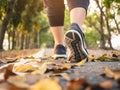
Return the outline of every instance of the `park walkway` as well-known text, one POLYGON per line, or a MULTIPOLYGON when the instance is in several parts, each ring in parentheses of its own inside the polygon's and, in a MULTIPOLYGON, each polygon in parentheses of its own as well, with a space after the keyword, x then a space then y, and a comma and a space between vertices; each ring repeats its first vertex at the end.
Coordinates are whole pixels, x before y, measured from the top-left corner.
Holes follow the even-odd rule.
MULTIPOLYGON (((42 49, 36 53, 25 58, 23 58, 19 59, 19 61, 15 63, 13 63, 16 67, 14 70, 19 71, 20 71, 20 73, 18 73, 17 72, 19 79, 22 74, 22 77, 25 73, 19 74, 24 71, 25 71, 28 73, 26 77, 32 78, 28 80, 28 83, 34 82, 34 84, 38 80, 44 77, 45 78, 56 78, 60 79, 56 81, 59 81, 59 86, 63 88, 62 89, 63 90, 120 90, 120 60, 115 61, 109 60, 104 61, 96 60, 92 60, 92 59, 88 62, 86 63, 82 62, 75 63, 71 63, 66 60, 61 59, 59 60, 53 60, 51 57, 52 54, 53 56, 53 50, 52 48, 48 48, 46 49, 42 49), (25 66, 25 70, 23 70, 22 67, 19 67, 20 64, 29 65, 27 64, 32 65, 38 68, 40 70, 36 70, 35 73, 32 66, 32 68, 27 66, 27 69, 25 66), (43 63, 47 63, 48 64, 46 68, 46 65, 43 63), (31 79, 34 77, 36 79, 31 79), (33 75, 31 74, 35 74, 35 76, 33 75), (17 64, 18 66, 18 68, 17 69, 17 64), (80 88, 82 89, 77 89, 80 88), (31 72, 32 71, 34 72, 31 72), (39 75, 40 74, 42 75, 39 75)), ((90 56, 95 56, 91 58, 95 59, 101 57, 102 55, 111 56, 111 54, 115 54, 112 56, 118 57, 118 59, 120 59, 119 54, 118 50, 116 55, 116 53, 112 51, 100 50, 88 50, 90 54, 90 56)), ((13 82, 14 80, 14 78, 11 82, 8 77, 8 82, 17 85, 13 82)), ((29 86, 23 86, 28 89, 24 89, 25 90, 29 89, 30 85, 26 84, 29 86)), ((46 90, 61 90, 61 89, 45 89, 46 90)), ((30 90, 42 90, 40 89, 32 89, 30 88, 30 90)), ((11 77, 11 75, 6 75, 9 77, 11 77)), ((18 85, 19 88, 21 88, 22 87, 18 85)), ((16 89, 19 90, 23 90, 23 89, 16 89)), ((10 70, 7 67, 8 71, 10 70)), ((37 86, 35 87, 39 87, 41 86, 37 86)), ((2 72, 1 70, 0 74, 2 72)), ((6 63, 5 65, 7 65, 6 63)), ((2 66, 4 66, 3 64, 2 66)), ((34 69, 36 69, 35 67, 34 69)), ((1 86, 1 82, 0 84, 1 86)), ((46 85, 45 87, 47 87, 46 85)), ((2 88, 4 88, 3 86, 2 88)), ((19 80, 18 81, 19 83, 19 80)))
MULTIPOLYGON (((70 70, 66 71, 68 73, 69 71, 69 76, 74 79, 77 77, 73 74, 77 73, 77 75, 78 73, 77 78, 79 77, 80 78, 86 78, 89 83, 94 85, 95 83, 96 85, 103 82, 107 80, 110 80, 112 82, 113 86, 113 88, 109 90, 120 90, 120 89, 117 88, 117 85, 116 80, 107 78, 102 76, 105 72, 105 68, 107 67, 112 70, 119 70, 119 72, 118 76, 120 76, 120 60, 118 61, 100 61, 92 62, 90 61, 79 67, 73 68, 75 69, 68 69, 70 70)), ((112 51, 100 50, 88 50, 90 55, 95 55, 93 56, 99 57, 105 54, 110 54, 108 55, 112 54, 112 51)), ((53 49, 42 49, 41 51, 33 55, 38 58, 41 54, 41 57, 45 56, 49 56, 53 55, 53 49)), ((94 89, 97 90, 99 89, 94 89)))

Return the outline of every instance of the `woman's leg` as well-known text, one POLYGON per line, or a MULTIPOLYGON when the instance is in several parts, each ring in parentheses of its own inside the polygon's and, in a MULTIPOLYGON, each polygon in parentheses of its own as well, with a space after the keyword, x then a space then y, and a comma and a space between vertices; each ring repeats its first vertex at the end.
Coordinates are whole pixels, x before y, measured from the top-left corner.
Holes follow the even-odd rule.
POLYGON ((63 31, 64 25, 64 11, 65 7, 64 4, 64 0, 44 0, 44 5, 46 9, 49 22, 50 26, 50 29, 53 35, 55 42, 55 46, 59 44, 62 44, 63 46, 63 39, 64 35, 63 31))
POLYGON ((68 5, 70 10, 70 13, 71 23, 75 23, 79 25, 79 26, 81 29, 84 22, 87 10, 89 4, 89 0, 66 0, 68 1, 68 5))
POLYGON ((64 34, 63 30, 64 26, 64 12, 65 8, 64 4, 64 0, 44 0, 44 4, 46 9, 49 22, 50 25, 50 29, 53 35, 55 43, 54 46, 54 56, 55 58, 62 57, 66 57, 66 50, 63 44, 64 34))
POLYGON ((89 4, 89 0, 67 0, 68 2, 68 4, 70 11, 71 25, 68 31, 66 32, 65 37, 65 41, 66 45, 70 50, 69 60, 72 62, 78 62, 84 59, 87 59, 88 55, 88 53, 85 47, 84 40, 84 35, 82 31, 82 26, 84 22, 86 14, 87 9, 89 4))

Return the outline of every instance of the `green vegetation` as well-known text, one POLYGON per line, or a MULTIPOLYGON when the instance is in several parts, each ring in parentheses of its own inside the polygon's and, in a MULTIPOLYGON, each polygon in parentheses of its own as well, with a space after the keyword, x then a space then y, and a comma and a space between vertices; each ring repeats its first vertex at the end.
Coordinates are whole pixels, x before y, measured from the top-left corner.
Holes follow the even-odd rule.
POLYGON ((85 37, 87 46, 90 47, 98 47, 97 41, 98 42, 100 40, 100 36, 98 32, 95 30, 89 30, 89 31, 85 33, 85 37))
MULTIPOLYGON (((49 47, 53 47, 54 43, 53 37, 49 29, 49 26, 46 14, 44 8, 43 10, 43 5, 42 0, 0 0, 0 50, 3 50, 3 41, 5 37, 5 33, 9 34, 8 35, 9 49, 27 49, 32 48, 49 47)), ((94 0, 96 7, 96 9, 91 14, 91 10, 94 8, 89 8, 87 17, 85 23, 85 28, 83 29, 87 30, 85 34, 87 46, 90 47, 98 47, 97 42, 97 41, 101 42, 99 44, 100 48, 105 49, 106 47, 105 45, 107 41, 109 45, 112 50, 111 39, 111 32, 118 32, 119 35, 120 33, 120 26, 119 28, 120 21, 118 18, 118 17, 120 13, 120 4, 119 0, 94 0), (111 24, 115 23, 114 24, 114 25, 111 24)), ((65 32, 69 28, 70 22, 69 10, 66 9, 65 14, 65 28, 64 26, 65 32)))

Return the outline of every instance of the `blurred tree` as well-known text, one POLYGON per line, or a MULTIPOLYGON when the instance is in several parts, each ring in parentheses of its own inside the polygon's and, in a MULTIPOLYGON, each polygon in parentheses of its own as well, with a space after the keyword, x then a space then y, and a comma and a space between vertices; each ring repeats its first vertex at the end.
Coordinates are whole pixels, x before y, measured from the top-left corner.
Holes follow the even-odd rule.
MULTIPOLYGON (((0 19, 2 22, 2 26, 0 27, 2 27, 0 31, 0 49, 3 49, 3 46, 2 46, 4 38, 5 32, 7 30, 9 36, 9 40, 8 38, 9 41, 11 36, 12 38, 12 49, 13 49, 18 46, 15 45, 19 45, 18 44, 17 40, 18 41, 20 41, 20 40, 18 40, 19 38, 19 36, 21 36, 21 41, 21 43, 18 43, 22 45, 19 47, 21 47, 22 50, 24 46, 24 44, 26 42, 22 41, 25 39, 26 36, 26 40, 29 40, 27 39, 30 35, 29 34, 30 31, 31 33, 33 24, 36 26, 37 26, 41 25, 39 23, 40 18, 39 18, 35 20, 34 18, 35 18, 40 15, 40 12, 43 8, 42 0, 0 0, 0 19), (16 29, 19 29, 19 23, 21 27, 22 26, 21 30, 16 31, 18 30, 16 29), (21 31, 21 35, 20 35, 19 35, 19 31, 21 31)), ((28 43, 30 42, 25 41, 28 43)), ((10 41, 9 42, 10 44, 10 41)), ((9 46, 10 48, 10 45, 9 46)), ((27 49, 27 46, 26 47, 27 49)))
POLYGON ((2 25, 0 31, 0 50, 3 50, 3 42, 6 29, 7 31, 7 26, 9 22, 11 17, 16 4, 17 0, 0 0, 0 9, 1 13, 0 11, 1 15, 0 13, 0 19, 2 19, 2 25))
POLYGON ((99 32, 100 36, 100 48, 104 49, 106 48, 105 44, 108 40, 109 48, 113 49, 112 48, 111 39, 111 33, 114 29, 114 32, 116 29, 119 33, 120 31, 119 25, 120 21, 120 20, 116 19, 117 18, 119 14, 118 14, 120 11, 120 6, 119 2, 120 4, 119 0, 93 0, 95 1, 98 8, 96 9, 95 10, 90 16, 89 14, 86 20, 86 24, 87 26, 91 26, 91 27, 99 32), (112 25, 113 22, 115 22, 115 25, 112 25))

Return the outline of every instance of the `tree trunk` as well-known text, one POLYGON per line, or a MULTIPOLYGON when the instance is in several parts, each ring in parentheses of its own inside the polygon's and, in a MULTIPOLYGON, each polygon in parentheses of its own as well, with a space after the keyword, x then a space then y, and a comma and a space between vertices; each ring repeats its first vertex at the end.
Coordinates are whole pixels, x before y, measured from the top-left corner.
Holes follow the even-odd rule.
POLYGON ((8 9, 5 17, 2 23, 2 26, 0 32, 0 50, 3 50, 3 42, 6 30, 7 30, 7 26, 9 22, 10 18, 12 14, 12 12, 16 3, 16 0, 12 1, 11 0, 11 5, 13 2, 13 4, 9 9, 9 11, 8 9))
POLYGON ((114 19, 118 32, 120 35, 120 28, 118 23, 116 19, 115 20, 115 16, 114 19))
POLYGON ((105 40, 104 35, 105 37, 104 32, 103 26, 104 27, 103 23, 104 25, 103 20, 103 12, 101 8, 100 10, 100 14, 101 12, 100 17, 100 23, 101 35, 100 33, 101 37, 100 42, 100 47, 101 49, 105 49, 105 40))
POLYGON ((15 31, 13 29, 12 36, 12 50, 15 49, 15 31))
POLYGON ((106 15, 104 15, 105 17, 107 27, 108 35, 108 44, 110 45, 110 49, 113 49, 111 41, 111 34, 109 22, 108 15, 108 10, 106 8, 106 15))
POLYGON ((30 37, 28 33, 26 36, 25 47, 25 49, 28 49, 29 47, 30 41, 29 43, 30 37))
POLYGON ((119 35, 120 33, 120 29, 119 24, 116 19, 115 17, 116 17, 115 11, 113 9, 114 15, 114 21, 116 25, 116 29, 117 28, 119 35))
POLYGON ((3 21, 2 26, 0 32, 0 50, 3 50, 3 42, 6 30, 7 30, 7 26, 11 15, 11 11, 9 11, 3 21))
POLYGON ((101 5, 99 0, 95 0, 96 3, 99 8, 100 12, 100 29, 101 31, 100 36, 101 34, 100 41, 100 47, 101 49, 105 49, 105 40, 104 35, 105 37, 104 32, 104 28, 103 30, 104 25, 103 20, 103 16, 104 12, 103 14, 103 8, 102 3, 101 5))
POLYGON ((21 47, 20 48, 21 50, 24 49, 24 34, 22 32, 21 41, 21 47))
POLYGON ((37 48, 41 47, 40 46, 40 31, 37 31, 37 48))
POLYGON ((20 35, 18 31, 16 31, 16 47, 19 48, 20 48, 20 35))
POLYGON ((10 40, 10 32, 8 32, 8 48, 10 51, 10 43, 11 45, 10 40))

